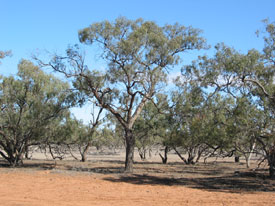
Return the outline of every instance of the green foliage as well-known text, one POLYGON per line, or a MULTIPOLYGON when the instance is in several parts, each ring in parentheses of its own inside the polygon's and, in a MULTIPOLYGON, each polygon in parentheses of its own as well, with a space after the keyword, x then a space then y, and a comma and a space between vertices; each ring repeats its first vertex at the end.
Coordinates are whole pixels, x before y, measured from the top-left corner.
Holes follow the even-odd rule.
POLYGON ((1 105, 0 126, 0 154, 13 165, 17 164, 22 160, 22 156, 27 148, 31 145, 39 144, 45 140, 45 135, 50 127, 54 126, 53 122, 57 123, 62 120, 63 116, 67 111, 73 98, 72 94, 68 91, 69 85, 59 80, 54 77, 43 72, 40 68, 25 60, 22 60, 18 66, 18 72, 17 77, 3 77, 0 86, 0 101, 1 105))
POLYGON ((142 159, 146 159, 146 153, 151 150, 153 146, 159 145, 162 141, 162 138, 165 132, 165 114, 160 112, 159 110, 163 110, 163 112, 167 112, 164 109, 165 100, 166 100, 164 95, 159 94, 157 99, 158 109, 152 102, 148 102, 145 106, 143 110, 138 118, 135 123, 134 128, 134 134, 136 138, 136 147, 138 148, 140 155, 142 159))
MULTIPOLYGON (((78 32, 80 41, 86 44, 97 44, 103 47, 102 57, 106 60, 108 67, 105 78, 101 78, 101 83, 105 82, 103 89, 101 84, 94 84, 93 81, 91 86, 95 88, 102 88, 102 94, 104 94, 105 98, 102 97, 101 105, 112 111, 106 104, 110 105, 119 104, 116 110, 122 118, 118 120, 125 125, 128 124, 132 125, 135 120, 143 107, 145 101, 153 96, 158 86, 163 86, 162 83, 165 82, 166 75, 164 69, 174 65, 178 63, 180 53, 186 50, 195 49, 200 49, 204 47, 204 39, 199 36, 200 31, 190 27, 188 28, 177 24, 160 27, 153 22, 145 21, 141 19, 133 21, 123 18, 119 18, 113 23, 106 21, 94 24, 78 32)), ((87 72, 94 75, 89 75, 89 80, 99 76, 93 72, 87 72)))
POLYGON ((152 101, 156 93, 165 86, 167 75, 167 70, 180 62, 181 54, 186 51, 196 49, 201 49, 206 47, 204 38, 200 37, 201 31, 190 27, 185 27, 179 24, 159 26, 154 22, 138 19, 133 21, 125 18, 119 18, 112 22, 106 21, 95 23, 79 31, 79 38, 80 42, 100 48, 99 51, 102 58, 106 61, 107 67, 105 71, 98 71, 90 69, 85 65, 83 56, 79 50, 78 46, 68 48, 66 57, 60 57, 56 56, 50 64, 51 68, 73 78, 74 86, 80 91, 91 97, 95 97, 97 105, 105 109, 115 116, 125 131, 124 132, 126 144, 126 170, 131 171, 133 163, 133 156, 135 140, 133 133, 133 126, 148 101, 152 101), (69 61, 64 62, 65 59, 69 61))
POLYGON ((272 171, 271 174, 275 173, 275 160, 271 157, 275 155, 274 127, 270 125, 274 124, 275 94, 275 87, 274 80, 275 76, 274 55, 275 48, 274 44, 275 34, 275 28, 274 23, 270 23, 266 21, 266 29, 264 32, 264 48, 262 52, 258 51, 254 49, 250 50, 245 54, 239 52, 220 43, 215 47, 216 51, 214 56, 210 58, 206 56, 200 57, 190 65, 183 68, 182 73, 187 76, 190 82, 198 82, 199 86, 205 91, 209 90, 209 97, 219 93, 224 96, 229 95, 235 98, 235 106, 231 110, 227 124, 228 128, 227 135, 231 138, 232 146, 236 151, 240 152, 246 156, 254 150, 255 141, 257 144, 256 150, 260 149, 259 153, 264 155, 264 159, 267 159, 272 171))
MULTIPOLYGON (((11 56, 11 51, 1 51, 0 49, 0 60, 8 56, 11 56)), ((1 65, 1 60, 0 63, 1 65)))
POLYGON ((216 52, 213 58, 208 58, 207 56, 199 57, 198 61, 194 61, 192 65, 187 66, 181 71, 188 76, 195 76, 194 79, 200 81, 201 86, 206 87, 211 87, 217 89, 214 91, 223 91, 232 95, 233 96, 241 92, 247 95, 253 96, 261 101, 260 104, 269 104, 270 109, 274 110, 275 89, 274 82, 275 69, 274 64, 275 60, 274 51, 274 33, 274 24, 266 23, 266 30, 267 36, 264 36, 265 45, 262 53, 253 49, 248 51, 247 54, 242 54, 233 49, 223 44, 215 45, 216 52))
POLYGON ((231 141, 227 138, 226 127, 228 115, 227 109, 228 110, 232 101, 228 98, 224 98, 220 95, 216 95, 209 97, 207 95, 197 84, 182 84, 178 78, 177 83, 177 90, 174 91, 172 97, 173 106, 168 113, 169 123, 167 130, 170 134, 170 137, 168 145, 176 150, 176 151, 184 162, 188 164, 197 162, 201 156, 205 156, 214 152, 219 148, 224 147, 231 141), (187 160, 179 154, 182 153, 187 154, 187 160))

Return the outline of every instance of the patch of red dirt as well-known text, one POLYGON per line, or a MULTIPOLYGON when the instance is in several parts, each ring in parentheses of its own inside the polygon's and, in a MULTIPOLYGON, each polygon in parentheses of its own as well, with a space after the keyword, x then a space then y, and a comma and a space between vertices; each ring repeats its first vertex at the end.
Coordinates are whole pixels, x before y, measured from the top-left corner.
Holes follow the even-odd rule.
POLYGON ((249 192, 239 193, 221 192, 202 190, 189 188, 181 185, 175 185, 171 186, 161 185, 135 184, 123 182, 107 181, 108 177, 116 178, 110 175, 106 175, 70 173, 55 173, 50 170, 38 171, 4 171, 0 169, 0 205, 5 206, 86 206, 94 205, 103 206, 107 205, 116 206, 129 206, 147 205, 149 206, 190 205, 194 206, 199 205, 264 205, 274 205, 275 201, 275 192, 249 192))

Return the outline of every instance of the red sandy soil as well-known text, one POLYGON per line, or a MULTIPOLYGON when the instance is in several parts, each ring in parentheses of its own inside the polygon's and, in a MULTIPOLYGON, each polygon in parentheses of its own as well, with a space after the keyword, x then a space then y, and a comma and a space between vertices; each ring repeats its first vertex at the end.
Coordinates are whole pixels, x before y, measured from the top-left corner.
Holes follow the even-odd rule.
POLYGON ((143 205, 154 206, 171 205, 175 206, 180 205, 190 205, 194 206, 199 205, 219 205, 223 206, 230 205, 275 205, 275 192, 253 192, 241 191, 237 192, 208 190, 189 188, 183 185, 148 184, 139 184, 119 180, 120 176, 111 174, 103 174, 70 172, 66 173, 62 172, 55 172, 52 170, 11 170, 4 168, 0 168, 0 205, 5 206, 86 206, 90 205, 95 206, 97 205, 102 206, 109 205, 116 206, 134 206, 143 205))

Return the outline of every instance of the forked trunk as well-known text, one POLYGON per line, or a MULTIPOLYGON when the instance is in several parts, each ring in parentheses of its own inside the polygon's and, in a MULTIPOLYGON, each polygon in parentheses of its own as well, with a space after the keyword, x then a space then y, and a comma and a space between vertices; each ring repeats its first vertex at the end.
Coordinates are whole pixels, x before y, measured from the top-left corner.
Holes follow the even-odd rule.
POLYGON ((82 153, 81 154, 81 160, 82 162, 86 162, 87 158, 87 155, 88 151, 92 144, 90 143, 92 142, 88 142, 88 143, 85 147, 82 153))
POLYGON ((146 160, 146 156, 147 150, 146 148, 138 148, 139 155, 142 161, 146 160))
POLYGON ((84 151, 81 155, 81 162, 86 162, 87 160, 87 152, 84 151))
POLYGON ((176 148, 175 146, 174 148, 173 148, 176 153, 180 158, 183 162, 184 161, 185 164, 188 164, 187 160, 184 158, 176 148))
POLYGON ((162 160, 162 163, 165 164, 167 163, 168 156, 167 155, 169 151, 169 147, 167 146, 166 145, 164 152, 164 156, 160 155, 162 154, 160 152, 159 154, 162 160))
POLYGON ((134 155, 135 139, 133 133, 134 132, 130 129, 125 129, 125 133, 126 147, 126 151, 125 168, 125 173, 132 173, 133 171, 134 155))
POLYGON ((23 164, 23 155, 21 152, 20 154, 16 154, 13 156, 9 157, 9 160, 8 160, 11 167, 15 167, 19 166, 23 164))

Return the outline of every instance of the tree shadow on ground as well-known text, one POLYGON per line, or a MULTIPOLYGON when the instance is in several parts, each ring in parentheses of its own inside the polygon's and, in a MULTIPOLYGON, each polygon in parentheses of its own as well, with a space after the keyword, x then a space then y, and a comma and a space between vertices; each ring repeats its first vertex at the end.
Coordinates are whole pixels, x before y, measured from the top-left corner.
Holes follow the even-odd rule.
POLYGON ((42 160, 44 161, 36 160, 29 160, 24 162, 24 164, 12 167, 8 162, 1 160, 0 161, 0 168, 4 168, 13 170, 16 169, 23 169, 44 170, 58 170, 62 171, 83 172, 87 172, 101 174, 120 174, 124 172, 124 167, 120 166, 121 164, 122 166, 123 161, 106 161, 106 163, 110 163, 117 166, 98 166, 88 165, 91 164, 95 163, 93 162, 89 162, 89 161, 82 163, 84 162, 72 161, 63 161, 57 160, 59 161, 48 160, 50 161, 42 160))
POLYGON ((88 167, 80 167, 66 166, 66 168, 65 170, 69 171, 84 172, 88 172, 100 174, 122 174, 124 172, 124 168, 122 167, 90 167, 92 168, 88 167))
POLYGON ((119 160, 109 160, 81 162, 73 161, 52 161, 31 160, 27 161, 21 166, 15 168, 11 168, 7 162, 0 160, 0 167, 4 168, 18 169, 50 170, 58 172, 70 171, 75 172, 84 172, 100 174, 108 174, 112 175, 102 179, 114 182, 123 182, 141 185, 154 185, 181 186, 212 191, 229 192, 275 192, 275 180, 269 179, 267 176, 267 170, 263 169, 255 171, 242 171, 240 165, 236 164, 232 167, 232 163, 220 163, 215 166, 213 163, 209 164, 185 165, 178 163, 173 163, 164 165, 160 163, 150 162, 144 163, 135 162, 135 169, 133 174, 124 174, 124 162, 119 160), (234 171, 238 171, 235 174, 234 171))
POLYGON ((251 173, 242 173, 237 176, 233 175, 232 176, 214 177, 192 178, 177 178, 161 177, 150 175, 133 174, 131 175, 123 175, 119 177, 107 177, 103 180, 114 182, 123 182, 140 185, 155 185, 178 186, 183 186, 192 188, 201 189, 212 191, 236 193, 241 192, 275 192, 275 181, 273 181, 264 177, 257 177, 251 173))
POLYGON ((26 163, 15 166, 12 166, 8 163, 4 161, 0 161, 0 166, 1 168, 18 169, 23 168, 28 169, 28 168, 32 169, 45 170, 49 170, 55 168, 56 164, 56 163, 52 161, 46 162, 45 161, 37 163, 37 162, 30 163, 26 163))
POLYGON ((125 162, 121 160, 89 160, 85 162, 88 163, 92 163, 97 162, 106 163, 121 164, 123 165, 125 162))

